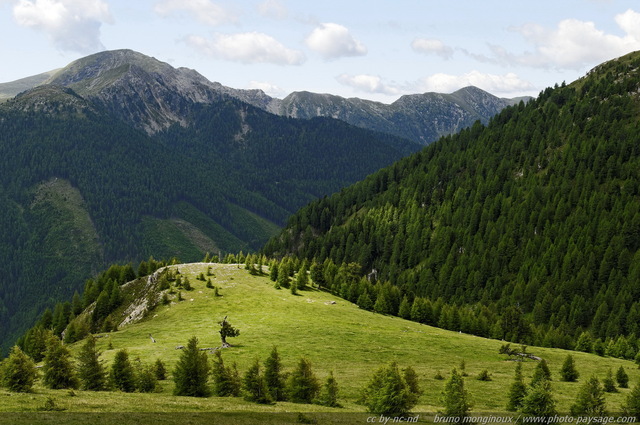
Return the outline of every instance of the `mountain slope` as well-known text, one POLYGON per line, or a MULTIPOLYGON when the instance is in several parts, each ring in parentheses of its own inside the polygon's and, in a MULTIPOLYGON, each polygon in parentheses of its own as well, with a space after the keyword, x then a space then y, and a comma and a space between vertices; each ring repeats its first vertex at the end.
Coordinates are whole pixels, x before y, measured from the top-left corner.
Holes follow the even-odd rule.
MULTIPOLYGON (((41 405, 47 397, 53 397, 71 412, 181 412, 196 409, 201 412, 315 412, 335 413, 345 423, 355 423, 339 415, 349 412, 364 412, 365 408, 357 403, 361 390, 378 367, 395 360, 401 369, 410 366, 417 372, 419 385, 424 391, 414 411, 435 413, 442 410, 441 397, 445 382, 434 377, 439 373, 444 375, 465 360, 465 385, 474 400, 473 412, 504 412, 515 364, 498 352, 503 342, 444 330, 364 310, 331 294, 315 289, 300 291, 298 297, 287 290, 276 290, 267 276, 253 276, 235 264, 192 263, 169 266, 175 277, 180 276, 182 283, 188 278, 192 291, 177 287, 177 281, 160 271, 153 275, 124 284, 120 288, 124 303, 111 314, 111 320, 118 325, 118 332, 101 333, 96 343, 106 364, 110 365, 117 350, 126 349, 130 359, 139 358, 142 364, 150 364, 161 358, 170 374, 182 352, 177 346, 185 346, 189 338, 196 336, 202 349, 219 347, 221 343, 217 323, 227 316, 230 323, 241 331, 239 336, 228 340, 233 346, 220 351, 226 366, 236 362, 241 375, 258 359, 263 362, 276 345, 285 371, 291 371, 301 357, 308 358, 321 384, 332 371, 338 383, 341 409, 283 402, 267 407, 231 398, 214 397, 201 399, 172 396, 173 380, 161 381, 162 391, 152 394, 101 392, 99 404, 94 399, 91 391, 75 391, 75 397, 67 397, 68 390, 46 390, 40 387, 31 395, 12 394, 0 410, 24 410, 23 397, 28 398, 30 407, 41 405), (149 300, 161 300, 165 294, 169 302, 148 309, 149 300), (198 277, 201 273, 218 289, 220 297, 198 277), (480 381, 476 378, 485 368, 491 375, 492 381, 480 381), (159 290, 163 283, 169 288, 159 290), (179 301, 178 290, 184 300, 179 301)), ((564 350, 529 347, 528 351, 546 359, 553 374, 553 389, 559 413, 568 411, 580 383, 560 382, 557 374, 567 354, 564 350)), ((571 353, 584 380, 593 374, 604 376, 609 369, 626 368, 633 383, 640 379, 640 372, 631 362, 584 353, 571 353)), ((621 393, 607 394, 608 411, 617 412, 629 389, 621 389, 621 393)), ((91 320, 95 304, 77 316, 72 327, 81 328, 80 323, 91 320)), ((525 379, 528 383, 538 362, 525 360, 522 364, 525 379)), ((76 353, 84 341, 68 345, 76 353)), ((336 423, 330 420, 321 423, 336 423)))
POLYGON ((306 119, 319 116, 332 117, 362 128, 366 128, 391 134, 409 139, 423 145, 436 140, 441 136, 455 133, 479 120, 486 124, 490 118, 507 106, 517 103, 522 99, 501 99, 479 89, 471 86, 459 90, 451 94, 428 93, 403 96, 390 105, 356 98, 348 99, 337 96, 317 94, 306 92, 295 92, 283 99, 278 107, 277 112, 282 115, 306 119))
MULTIPOLYGON (((524 342, 572 348, 584 330, 600 340, 626 335, 634 348, 640 331, 640 197, 640 126, 640 53, 635 53, 602 65, 571 85, 547 89, 534 101, 508 108, 492 119, 486 128, 480 124, 444 139, 339 193, 310 204, 290 219, 288 227, 265 247, 266 254, 294 253, 321 262, 359 262, 367 273, 375 269, 378 278, 391 281, 411 300, 417 296, 436 304, 438 299, 450 306, 448 317, 422 317, 428 323, 438 319, 445 327, 524 342), (454 313, 461 304, 486 308, 503 318, 495 322, 461 323, 454 313)), ((332 288, 354 302, 361 294, 357 288, 347 288, 336 282, 332 288)), ((616 355, 629 356, 625 343, 616 355)), ((398 313, 398 302, 390 308, 398 313)))

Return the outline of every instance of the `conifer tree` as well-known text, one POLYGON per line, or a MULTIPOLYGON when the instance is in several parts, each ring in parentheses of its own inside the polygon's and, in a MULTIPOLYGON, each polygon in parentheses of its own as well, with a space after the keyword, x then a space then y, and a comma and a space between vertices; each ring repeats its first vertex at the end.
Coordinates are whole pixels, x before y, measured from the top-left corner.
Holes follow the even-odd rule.
POLYGON ((311 367, 311 363, 306 358, 301 358, 297 366, 290 375, 286 387, 289 400, 295 403, 312 403, 319 391, 320 387, 311 367))
POLYGON ((56 389, 74 389, 78 387, 79 383, 72 363, 71 356, 68 350, 56 336, 51 336, 48 342, 44 360, 43 371, 43 383, 47 388, 56 389))
POLYGON ((234 395, 234 385, 231 370, 225 366, 220 350, 215 350, 211 374, 213 382, 213 395, 220 397, 228 397, 234 395))
POLYGON ((571 407, 571 414, 575 416, 581 415, 596 416, 605 416, 605 402, 604 391, 597 377, 593 375, 588 381, 583 384, 579 391, 575 402, 571 407))
POLYGON ((242 389, 244 400, 255 402, 261 404, 268 404, 274 402, 268 390, 263 376, 260 372, 260 364, 257 358, 254 363, 246 372, 242 381, 242 389))
POLYGON ((506 408, 509 411, 516 411, 521 408, 523 399, 527 392, 527 388, 524 382, 522 371, 522 363, 518 362, 516 366, 514 380, 509 390, 508 402, 506 408))
POLYGON ((398 312, 398 316, 404 319, 409 320, 411 317, 411 310, 412 306, 409 302, 406 296, 404 296, 400 304, 399 310, 398 312))
POLYGON ((136 387, 140 392, 145 393, 150 393, 155 391, 157 387, 158 383, 157 372, 157 368, 155 364, 151 365, 147 365, 140 368, 136 373, 137 380, 136 381, 136 387))
POLYGON ((107 388, 106 373, 104 367, 99 358, 101 354, 96 348, 95 339, 91 336, 89 336, 77 355, 77 366, 78 376, 80 380, 80 388, 84 390, 97 391, 103 391, 107 388))
POLYGON ((415 400, 411 400, 416 404, 423 392, 419 384, 418 380, 418 376, 414 369, 410 365, 403 370, 403 378, 411 394, 414 396, 415 400))
POLYGON ((574 382, 578 379, 579 375, 578 371, 576 370, 574 361, 572 355, 567 355, 560 371, 561 380, 567 382, 574 382))
POLYGON ((182 352, 173 373, 173 377, 175 382, 174 395, 184 396, 205 397, 209 395, 210 391, 207 384, 209 369, 206 353, 202 352, 198 349, 198 339, 194 336, 189 341, 187 346, 182 352))
POLYGON ((35 364, 32 359, 23 352, 18 346, 14 346, 11 350, 9 356, 0 365, 0 383, 11 391, 18 392, 30 392, 37 376, 35 364))
POLYGON ((297 289, 300 290, 305 290, 308 284, 308 277, 307 270, 304 266, 302 269, 298 271, 298 273, 296 277, 296 281, 297 289))
POLYGON ((607 392, 611 393, 618 392, 617 387, 616 389, 615 383, 611 369, 609 369, 607 373, 607 376, 603 379, 603 383, 604 391, 607 392))
POLYGON ((543 378, 531 385, 522 401, 521 412, 534 416, 548 418, 556 414, 555 405, 555 401, 552 394, 551 384, 549 380, 543 378))
POLYGON ((416 397, 411 392, 402 377, 398 368, 397 364, 394 362, 382 367, 375 372, 370 380, 363 390, 361 399, 363 403, 371 413, 387 415, 401 415, 407 413, 415 405, 416 397))
POLYGON ((624 413, 630 416, 635 416, 636 418, 640 418, 640 382, 638 382, 627 396, 624 406, 624 413))
POLYGON ((536 366, 531 382, 531 386, 535 386, 539 382, 544 380, 549 381, 551 380, 551 373, 549 368, 545 360, 543 358, 536 366))
POLYGON ((286 400, 285 382, 285 378, 283 374, 281 361, 276 347, 273 348, 269 356, 264 363, 264 379, 272 398, 276 401, 282 401, 286 400))
POLYGON ((451 377, 447 380, 441 399, 444 406, 443 414, 448 417, 463 418, 468 416, 471 406, 471 402, 467 391, 464 387, 464 380, 461 374, 454 368, 451 373, 451 377))
POLYGON ((279 265, 277 261, 273 260, 270 266, 270 271, 269 276, 271 281, 275 282, 278 280, 279 270, 279 265))
POLYGON ((628 388, 629 377, 622 365, 620 366, 616 373, 616 383, 617 381, 619 387, 622 388, 628 388))
POLYGON ((592 352, 593 348, 593 339, 590 333, 585 331, 581 333, 577 341, 574 349, 577 351, 587 352, 588 353, 592 352))
POLYGON ((328 376, 326 381, 321 390, 317 400, 316 399, 317 404, 329 407, 341 407, 338 401, 338 396, 339 390, 337 382, 334 376, 332 370, 328 376))
POLYGON ((154 366, 155 375, 157 380, 165 380, 166 378, 166 369, 165 365, 162 361, 162 360, 158 358, 155 363, 154 366))
POLYGON ((136 388, 136 379, 133 368, 129 360, 128 353, 124 348, 116 352, 110 372, 110 377, 113 387, 124 392, 134 392, 136 388))

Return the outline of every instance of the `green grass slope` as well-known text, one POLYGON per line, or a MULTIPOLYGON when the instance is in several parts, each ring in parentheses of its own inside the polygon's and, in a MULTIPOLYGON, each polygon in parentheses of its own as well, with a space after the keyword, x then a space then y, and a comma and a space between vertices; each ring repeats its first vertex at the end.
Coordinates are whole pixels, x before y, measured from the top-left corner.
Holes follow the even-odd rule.
MULTIPOLYGON (((341 409, 286 403, 266 406, 249 403, 239 398, 206 398, 174 397, 172 378, 161 382, 162 392, 152 394, 75 391, 74 397, 66 390, 49 390, 37 385, 32 394, 14 394, 0 389, 0 424, 4 416, 19 424, 22 416, 8 412, 32 412, 43 406, 47 398, 51 397, 68 412, 98 412, 108 414, 120 412, 136 412, 144 415, 156 412, 215 412, 220 413, 245 412, 249 419, 271 412, 303 412, 344 415, 352 411, 366 415, 364 407, 356 403, 361 389, 379 366, 395 360, 401 367, 412 366, 417 372, 424 392, 414 412, 436 412, 442 409, 440 399, 444 381, 433 378, 439 371, 445 376, 463 361, 466 365, 466 385, 474 403, 473 412, 504 412, 508 389, 513 379, 515 363, 497 352, 503 342, 439 329, 362 310, 355 305, 327 293, 312 289, 293 295, 287 290, 276 290, 268 277, 250 275, 242 266, 217 264, 192 263, 176 265, 183 278, 187 276, 194 290, 182 292, 183 301, 177 301, 177 293, 169 295, 173 302, 167 306, 160 305, 139 322, 120 326, 119 330, 99 338, 97 344, 107 365, 111 362, 116 351, 126 347, 131 359, 140 358, 143 363, 151 363, 160 357, 172 371, 181 353, 175 346, 184 345, 191 336, 198 336, 200 348, 219 347, 218 322, 227 315, 232 325, 240 329, 240 335, 230 340, 234 347, 221 351, 226 364, 237 363, 241 376, 256 358, 264 361, 273 347, 277 346, 286 370, 291 370, 301 356, 308 357, 321 383, 332 370, 340 387, 341 409), (206 273, 210 265, 213 274, 211 281, 219 290, 219 297, 196 276, 206 273), (494 380, 487 382, 476 380, 477 375, 486 368, 494 380)), ((632 362, 571 351, 581 376, 577 383, 559 382, 559 371, 568 350, 531 347, 527 350, 545 359, 550 365, 558 411, 567 413, 581 384, 594 373, 603 379, 609 369, 626 368, 634 385, 640 378, 640 371, 632 362)), ((618 411, 629 389, 621 389, 619 393, 605 395, 609 411, 618 411)), ((144 281, 137 281, 135 291, 141 299, 148 298, 144 281)), ((525 361, 524 377, 530 380, 536 361, 525 361)), ((80 342, 72 345, 74 353, 80 346, 80 342)))

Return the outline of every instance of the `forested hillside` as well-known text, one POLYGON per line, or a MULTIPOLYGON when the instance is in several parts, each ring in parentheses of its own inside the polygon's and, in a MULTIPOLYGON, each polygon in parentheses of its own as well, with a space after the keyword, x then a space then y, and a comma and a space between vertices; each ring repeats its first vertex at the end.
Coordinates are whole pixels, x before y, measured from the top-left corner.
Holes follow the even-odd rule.
POLYGON ((604 64, 576 82, 547 89, 535 100, 505 109, 485 127, 479 123, 457 135, 450 136, 338 193, 311 203, 290 219, 287 228, 263 249, 269 255, 297 254, 335 271, 342 263, 359 263, 362 273, 377 277, 381 284, 373 286, 344 278, 344 273, 327 285, 347 299, 372 307, 377 302, 380 310, 451 329, 539 345, 596 350, 623 357, 635 354, 640 324, 640 54, 635 53, 604 64))
POLYGON ((3 206, 0 216, 0 263, 5 271, 0 286, 0 337, 4 349, 47 307, 70 297, 87 279, 110 262, 138 262, 143 259, 178 257, 186 261, 202 258, 205 252, 256 250, 274 235, 292 212, 317 197, 331 193, 410 153, 415 143, 355 128, 334 119, 303 121, 278 117, 236 100, 228 99, 203 105, 189 103, 189 128, 176 124, 150 135, 117 118, 100 103, 83 97, 67 87, 40 86, 0 105, 0 197, 3 206))

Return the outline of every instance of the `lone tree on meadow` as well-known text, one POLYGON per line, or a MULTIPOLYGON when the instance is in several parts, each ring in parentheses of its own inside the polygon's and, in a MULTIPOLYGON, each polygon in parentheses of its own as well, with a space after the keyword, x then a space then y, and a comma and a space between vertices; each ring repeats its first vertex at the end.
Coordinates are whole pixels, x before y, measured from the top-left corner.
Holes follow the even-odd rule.
POLYGON ((575 382, 579 378, 579 374, 575 367, 575 363, 572 355, 567 355, 560 371, 561 380, 567 382, 575 382))
POLYGON ((231 345, 227 342, 226 338, 235 337, 239 336, 240 330, 232 326, 227 320, 227 316, 225 316, 223 320, 219 323, 220 327, 220 331, 219 331, 221 338, 222 343, 222 347, 225 348, 231 347, 231 345))

